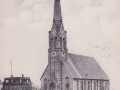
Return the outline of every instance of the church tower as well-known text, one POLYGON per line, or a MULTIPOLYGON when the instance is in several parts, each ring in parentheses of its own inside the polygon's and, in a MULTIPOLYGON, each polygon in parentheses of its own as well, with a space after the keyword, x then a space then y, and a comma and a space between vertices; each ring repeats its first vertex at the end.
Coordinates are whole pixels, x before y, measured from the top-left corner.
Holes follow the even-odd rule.
POLYGON ((67 33, 64 29, 62 18, 61 9, 60 0, 55 0, 54 5, 54 12, 53 23, 51 31, 49 31, 49 47, 48 51, 49 55, 48 66, 50 70, 50 78, 51 80, 49 81, 59 84, 59 88, 63 88, 61 87, 62 81, 62 60, 66 60, 67 58, 67 42, 66 33, 67 33))
POLYGON ((61 9, 60 0, 55 0, 54 5, 54 11, 53 22, 51 30, 49 32, 49 40, 48 59, 48 64, 45 70, 40 79, 41 81, 41 90, 109 90, 109 78, 97 62, 93 57, 86 56, 69 53, 68 54, 67 43, 67 33, 64 29, 62 18, 61 9))

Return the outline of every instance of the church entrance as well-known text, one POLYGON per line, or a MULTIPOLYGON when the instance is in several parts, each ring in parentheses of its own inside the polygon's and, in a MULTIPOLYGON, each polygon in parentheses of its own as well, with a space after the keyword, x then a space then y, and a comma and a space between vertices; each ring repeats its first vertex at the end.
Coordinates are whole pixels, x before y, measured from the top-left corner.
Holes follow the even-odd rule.
POLYGON ((55 90, 56 86, 55 83, 51 82, 50 85, 50 90, 55 90))

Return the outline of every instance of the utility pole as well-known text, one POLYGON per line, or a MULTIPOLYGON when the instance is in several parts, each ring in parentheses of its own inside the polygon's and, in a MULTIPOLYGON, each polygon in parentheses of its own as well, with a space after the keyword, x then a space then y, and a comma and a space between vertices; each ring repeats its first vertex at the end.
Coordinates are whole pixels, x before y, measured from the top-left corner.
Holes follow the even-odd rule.
POLYGON ((11 78, 12 76, 12 59, 11 61, 11 78))

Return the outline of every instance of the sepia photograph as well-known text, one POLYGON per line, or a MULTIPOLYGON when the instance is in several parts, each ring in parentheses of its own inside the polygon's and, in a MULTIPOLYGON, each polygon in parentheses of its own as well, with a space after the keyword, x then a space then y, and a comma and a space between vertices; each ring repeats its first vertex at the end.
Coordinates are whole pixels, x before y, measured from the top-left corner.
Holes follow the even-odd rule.
POLYGON ((0 90, 119 90, 120 80, 120 0, 0 0, 0 71, 0 90))

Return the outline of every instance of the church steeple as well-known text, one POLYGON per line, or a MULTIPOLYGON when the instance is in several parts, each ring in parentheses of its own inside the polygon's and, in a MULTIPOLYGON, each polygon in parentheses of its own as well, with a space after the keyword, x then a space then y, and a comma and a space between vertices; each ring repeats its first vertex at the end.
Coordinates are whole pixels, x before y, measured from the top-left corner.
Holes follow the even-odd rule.
POLYGON ((62 85, 62 77, 61 78, 62 72, 61 73, 62 65, 62 60, 67 60, 67 37, 66 33, 67 33, 64 29, 63 24, 61 10, 60 0, 55 0, 54 5, 54 12, 53 19, 53 23, 52 27, 50 32, 49 30, 49 44, 48 55, 49 53, 48 57, 49 55, 48 60, 49 58, 48 63, 48 65, 50 69, 50 81, 53 82, 58 83, 58 85, 59 83, 59 90, 62 90, 62 89, 60 89, 60 87, 62 88, 62 86, 61 86, 60 85, 62 85), (55 78, 59 79, 57 82, 55 78))
POLYGON ((54 51, 54 50, 58 50, 67 51, 67 47, 66 42, 67 44, 66 40, 67 42, 66 38, 67 40, 66 35, 67 32, 64 30, 63 24, 61 10, 60 0, 55 0, 54 5, 54 10, 53 23, 51 31, 49 33, 49 50, 54 51))

